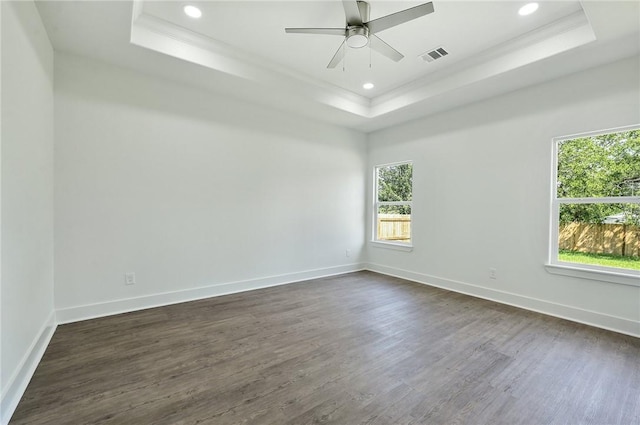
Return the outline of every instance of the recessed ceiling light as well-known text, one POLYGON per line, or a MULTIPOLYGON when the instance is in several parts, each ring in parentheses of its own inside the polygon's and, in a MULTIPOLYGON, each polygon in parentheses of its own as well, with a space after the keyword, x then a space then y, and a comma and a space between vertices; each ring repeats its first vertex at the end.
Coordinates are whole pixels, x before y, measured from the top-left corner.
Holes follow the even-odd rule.
POLYGON ((196 7, 191 5, 188 5, 184 7, 184 13, 188 16, 192 18, 199 18, 203 15, 200 9, 196 7))
POLYGON ((518 12, 520 16, 524 16, 529 15, 533 13, 537 10, 539 6, 538 3, 533 2, 535 3, 529 3, 521 7, 518 12))
POLYGON ((374 84, 372 83, 365 83, 364 85, 363 83, 363 88, 367 90, 369 90, 373 88, 374 88, 374 84))

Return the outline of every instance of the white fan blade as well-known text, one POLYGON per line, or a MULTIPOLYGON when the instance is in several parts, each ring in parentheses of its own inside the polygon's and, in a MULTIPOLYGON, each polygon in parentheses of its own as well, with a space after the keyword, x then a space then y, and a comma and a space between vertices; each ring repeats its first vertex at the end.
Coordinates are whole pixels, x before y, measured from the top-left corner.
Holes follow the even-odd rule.
POLYGON ((311 34, 335 35, 344 36, 347 34, 345 28, 285 28, 286 33, 311 34))
POLYGON ((358 5, 356 0, 344 0, 342 1, 345 12, 347 26, 359 26, 363 24, 362 19, 358 5))
POLYGON ((369 39, 369 44, 372 49, 396 62, 400 61, 404 56, 399 52, 390 46, 374 34, 370 34, 369 39))
POLYGON ((365 23, 371 33, 376 33, 401 24, 417 18, 434 12, 433 2, 429 2, 421 5, 398 12, 373 20, 365 23))
POLYGON ((333 57, 327 66, 327 68, 332 69, 336 67, 342 60, 344 58, 344 54, 345 48, 344 50, 345 41, 343 41, 333 57))

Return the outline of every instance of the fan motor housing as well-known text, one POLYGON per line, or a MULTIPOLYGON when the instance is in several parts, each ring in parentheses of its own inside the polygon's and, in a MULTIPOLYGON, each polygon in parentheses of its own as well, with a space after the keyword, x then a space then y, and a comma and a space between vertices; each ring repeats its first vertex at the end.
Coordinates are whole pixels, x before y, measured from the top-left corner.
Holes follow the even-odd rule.
POLYGON ((369 40, 369 29, 363 26, 354 26, 347 28, 346 37, 346 43, 349 47, 354 48, 360 48, 364 47, 368 44, 369 40))

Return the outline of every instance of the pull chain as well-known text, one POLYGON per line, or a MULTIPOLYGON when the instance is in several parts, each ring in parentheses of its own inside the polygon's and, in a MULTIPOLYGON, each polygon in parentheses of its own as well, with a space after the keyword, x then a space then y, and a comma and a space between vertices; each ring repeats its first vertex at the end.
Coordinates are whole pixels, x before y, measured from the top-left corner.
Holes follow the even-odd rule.
POLYGON ((343 64, 343 68, 342 66, 343 73, 345 72, 346 54, 346 49, 345 47, 346 43, 345 41, 342 45, 343 53, 343 58, 342 62, 343 64))

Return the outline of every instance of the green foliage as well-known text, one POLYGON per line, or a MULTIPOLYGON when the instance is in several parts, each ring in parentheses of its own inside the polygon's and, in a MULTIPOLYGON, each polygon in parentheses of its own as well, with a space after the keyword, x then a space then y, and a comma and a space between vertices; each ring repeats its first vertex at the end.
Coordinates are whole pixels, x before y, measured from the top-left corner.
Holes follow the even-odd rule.
POLYGON ((378 207, 378 214, 392 214, 411 215, 411 207, 406 205, 383 205, 378 207))
MULTIPOLYGON (((635 196, 640 194, 640 130, 631 131, 567 140, 560 143, 558 150, 558 178, 557 197, 562 198, 577 198, 623 196, 635 196)), ((560 223, 576 222, 599 223, 607 216, 624 212, 627 223, 637 223, 640 218, 640 206, 636 204, 561 204, 560 209, 560 223)))
POLYGON ((412 201, 412 164, 401 164, 385 167, 378 168, 378 201, 412 201))
MULTIPOLYGON (((379 202, 391 202, 412 201, 412 164, 400 164, 386 167, 380 167, 378 170, 378 185, 377 189, 379 202)), ((390 214, 411 214, 411 207, 407 205, 383 205, 379 207, 379 213, 390 214)))

